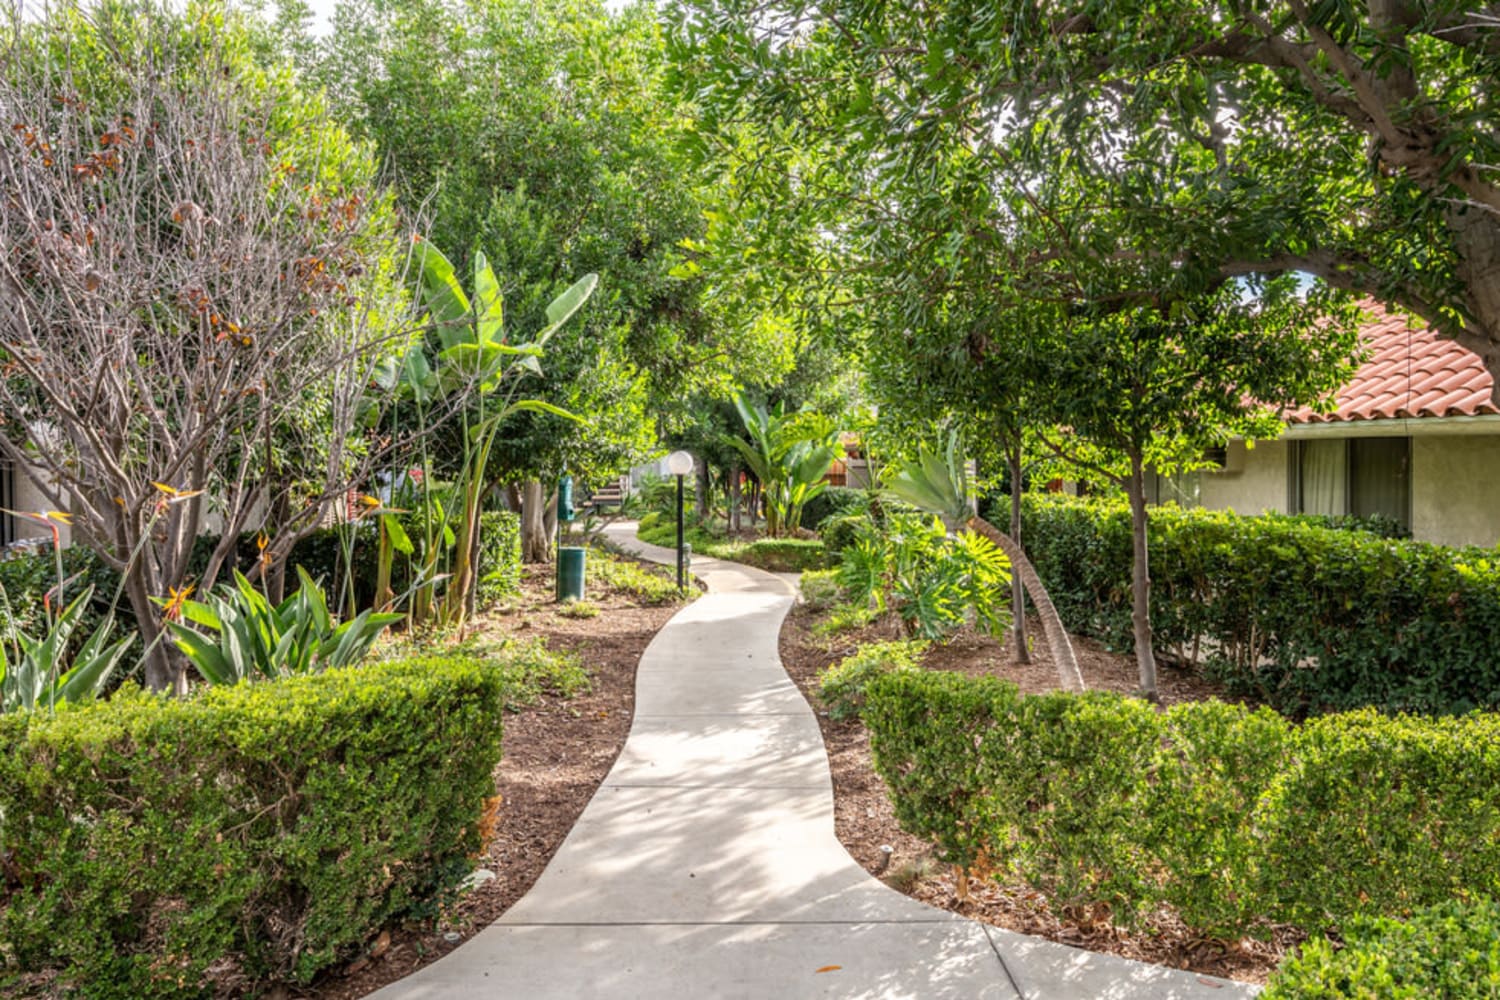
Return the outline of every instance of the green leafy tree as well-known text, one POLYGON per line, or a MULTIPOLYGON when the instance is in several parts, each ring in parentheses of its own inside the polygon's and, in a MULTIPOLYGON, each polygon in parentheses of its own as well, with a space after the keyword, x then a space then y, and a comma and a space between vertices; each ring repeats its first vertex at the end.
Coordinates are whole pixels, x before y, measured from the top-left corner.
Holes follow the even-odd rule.
MULTIPOLYGON (((1233 437, 1269 437, 1278 433, 1286 409, 1321 404, 1352 374, 1356 332, 1349 309, 1339 310, 1322 296, 1302 297, 1290 276, 1260 286, 1258 297, 1247 301, 1235 287, 1194 303, 1176 302, 1169 308, 1147 306, 1055 319, 1054 338, 1039 356, 1038 395, 1052 420, 1103 453, 1104 460, 1088 462, 1096 472, 1122 487, 1129 496, 1132 516, 1132 596, 1134 641, 1142 694, 1153 701, 1158 695, 1150 615, 1150 580, 1145 477, 1150 470, 1172 472, 1200 465, 1205 451, 1233 437)), ((1050 445, 1062 456, 1078 461, 1061 433, 1050 435, 1050 445)))
MULTIPOLYGON (((682 103, 662 91, 663 41, 650 5, 613 9, 600 0, 489 0, 452 4, 428 0, 376 0, 339 4, 333 32, 308 71, 328 85, 357 132, 374 140, 388 164, 407 210, 431 218, 430 241, 463 271, 482 246, 499 278, 511 320, 519 329, 540 329, 546 305, 564 290, 567 275, 598 273, 601 287, 577 333, 553 343, 545 370, 528 391, 580 416, 577 422, 542 413, 518 414, 495 444, 486 473, 492 483, 522 484, 523 550, 533 562, 549 552, 546 484, 564 470, 596 482, 640 459, 692 409, 687 400, 703 391, 725 392, 735 367, 764 367, 780 329, 767 327, 761 340, 734 337, 700 298, 704 280, 678 270, 681 240, 701 234, 703 198, 699 176, 679 162, 675 146, 689 134, 682 103)), ((450 440, 444 452, 456 461, 463 448, 450 440)))
MULTIPOLYGON (((998 283, 1048 284, 1045 262, 1060 256, 1161 255, 1218 277, 1298 269, 1341 289, 1370 293, 1413 310, 1500 371, 1500 149, 1494 126, 1500 46, 1494 6, 1480 0, 1307 3, 1302 0, 1123 0, 1119 2, 1011 0, 981 7, 965 2, 691 0, 673 9, 683 81, 697 93, 714 134, 746 120, 773 121, 783 131, 761 133, 751 156, 793 202, 814 187, 831 196, 830 169, 771 170, 808 137, 836 137, 863 170, 870 151, 882 154, 870 175, 878 189, 941 176, 953 182, 942 199, 936 185, 927 212, 967 218, 973 231, 1004 231, 1015 214, 1040 208, 1050 224, 1017 251, 998 283), (1073 207, 1123 210, 1137 233, 1200 233, 1200 237, 1124 243, 1046 196, 1051 172, 1081 166, 1098 177, 1125 163, 1140 164, 1139 183, 1112 189, 1107 198, 1081 190, 1073 207), (944 166, 954 148, 964 148, 970 184, 944 166)), ((771 246, 778 221, 761 219, 759 246, 771 246)), ((877 212, 879 193, 851 192, 877 212)), ((918 241, 944 228, 922 225, 912 235, 918 241)))

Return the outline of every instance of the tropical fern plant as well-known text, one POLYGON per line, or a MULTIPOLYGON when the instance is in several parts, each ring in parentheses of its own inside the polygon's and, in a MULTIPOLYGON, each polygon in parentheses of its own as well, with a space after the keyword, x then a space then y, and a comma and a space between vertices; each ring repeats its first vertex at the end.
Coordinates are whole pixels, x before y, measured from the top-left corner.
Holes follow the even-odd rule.
POLYGON ((916 459, 888 466, 884 490, 893 498, 940 516, 953 527, 964 527, 989 539, 1009 558, 1014 573, 1021 579, 1035 606, 1058 673, 1060 684, 1066 690, 1084 690, 1085 686, 1070 639, 1041 579, 1018 543, 977 514, 969 484, 960 435, 955 431, 949 431, 941 452, 920 448, 916 459))

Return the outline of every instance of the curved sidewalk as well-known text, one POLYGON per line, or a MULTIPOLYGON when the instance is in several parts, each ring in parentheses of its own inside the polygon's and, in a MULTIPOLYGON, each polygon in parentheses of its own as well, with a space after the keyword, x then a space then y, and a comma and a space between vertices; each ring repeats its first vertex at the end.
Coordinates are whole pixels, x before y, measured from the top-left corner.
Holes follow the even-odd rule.
MULTIPOLYGON (((514 997, 523 1000, 699 1000, 825 997, 874 998, 1224 998, 1253 996, 1251 987, 1083 951, 980 924, 913 901, 880 883, 855 864, 835 838, 831 779, 816 719, 779 662, 777 636, 795 593, 786 579, 736 564, 698 558, 693 569, 709 592, 677 614, 649 645, 639 665, 633 727, 616 763, 534 887, 499 920, 449 955, 372 995, 383 1000, 514 997)), ((635 541, 632 524, 611 530, 611 540, 656 561, 672 562, 673 552, 635 541)))

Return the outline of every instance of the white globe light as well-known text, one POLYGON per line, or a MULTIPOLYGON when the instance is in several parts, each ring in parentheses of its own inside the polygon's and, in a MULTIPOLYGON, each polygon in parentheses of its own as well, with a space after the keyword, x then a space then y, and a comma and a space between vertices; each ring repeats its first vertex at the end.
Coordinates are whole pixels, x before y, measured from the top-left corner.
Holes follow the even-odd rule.
POLYGON ((667 456, 667 467, 670 474, 680 476, 684 476, 692 473, 694 466, 693 458, 691 454, 685 451, 676 451, 667 456))

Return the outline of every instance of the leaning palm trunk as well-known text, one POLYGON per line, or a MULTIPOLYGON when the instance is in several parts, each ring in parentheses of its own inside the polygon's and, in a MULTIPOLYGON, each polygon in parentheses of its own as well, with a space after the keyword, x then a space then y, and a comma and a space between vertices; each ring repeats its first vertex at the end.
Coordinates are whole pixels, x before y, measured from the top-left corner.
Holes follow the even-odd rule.
MULTIPOLYGON (((950 524, 961 524, 989 539, 1006 554, 1016 575, 1029 593, 1038 615, 1062 686, 1065 690, 1082 691, 1085 687, 1068 634, 1037 572, 1017 542, 977 515, 969 495, 967 472, 958 435, 950 432, 943 455, 920 449, 918 460, 887 468, 887 490, 895 498, 946 518, 950 524)), ((1016 608, 1016 614, 1024 614, 1024 608, 1016 608)))
MULTIPOLYGON (((965 526, 990 540, 1005 553, 1011 563, 1013 573, 1019 579, 1037 611, 1058 675, 1060 684, 1065 690, 1084 691, 1085 686, 1068 633, 1037 572, 1017 542, 982 518, 972 515, 965 526)), ((1025 612, 1018 606, 1014 612, 1018 617, 1025 612)))

